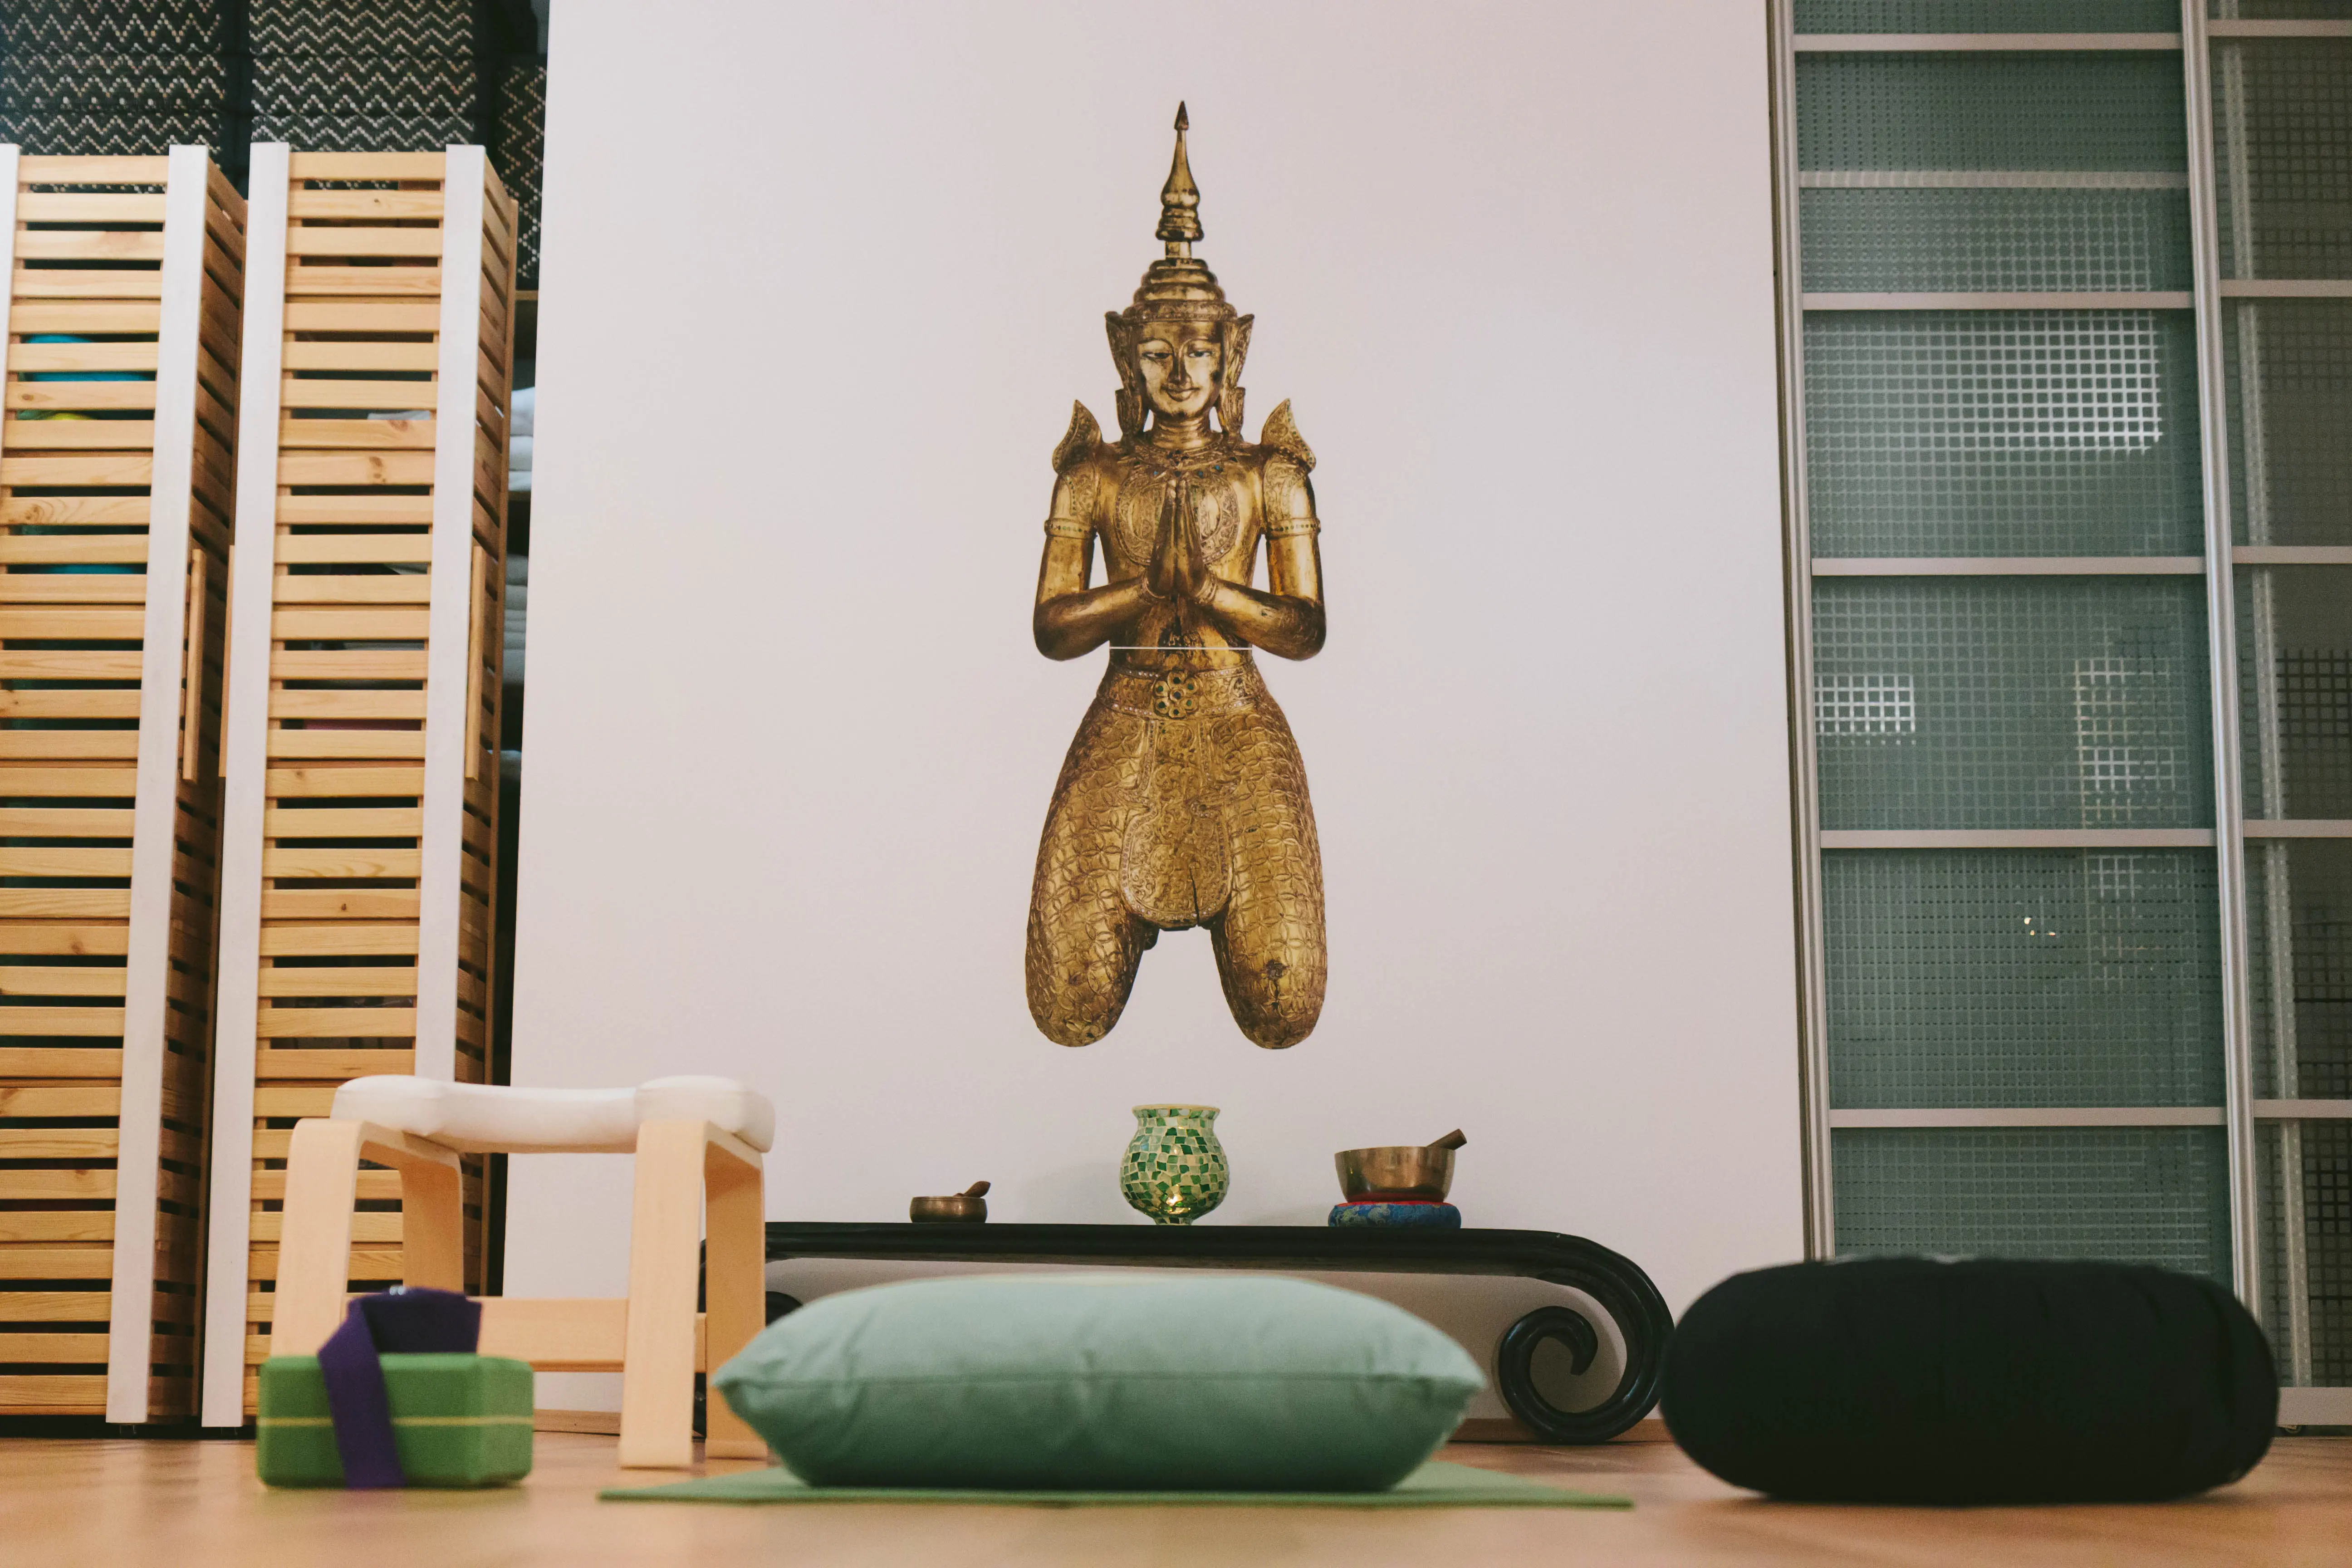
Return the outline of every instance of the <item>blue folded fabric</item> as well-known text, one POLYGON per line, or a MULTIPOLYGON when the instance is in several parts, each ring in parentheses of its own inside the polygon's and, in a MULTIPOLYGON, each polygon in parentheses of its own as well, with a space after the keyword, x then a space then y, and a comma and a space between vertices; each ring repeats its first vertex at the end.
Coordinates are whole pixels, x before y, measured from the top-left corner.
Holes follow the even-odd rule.
POLYGON ((360 1298, 350 1304, 344 1321, 320 1348, 318 1357, 347 1489, 400 1488, 407 1482, 397 1454, 387 1392, 379 1356, 384 1353, 475 1352, 478 1342, 481 1306, 463 1294, 426 1288, 403 1289, 360 1298))

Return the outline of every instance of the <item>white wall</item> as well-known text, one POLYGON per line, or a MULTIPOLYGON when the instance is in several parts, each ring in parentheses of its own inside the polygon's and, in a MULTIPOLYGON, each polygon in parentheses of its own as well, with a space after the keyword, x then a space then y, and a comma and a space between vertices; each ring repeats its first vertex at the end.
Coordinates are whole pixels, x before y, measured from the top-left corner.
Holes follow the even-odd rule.
MULTIPOLYGON (((1470 1223, 1577 1231, 1633 1255, 1678 1310, 1720 1275, 1801 1250, 1763 16, 1748 0, 1496 4, 803 5, 566 0, 553 26, 514 1068, 517 1082, 597 1085, 687 1070, 742 1076, 778 1101, 770 1213, 812 1219, 901 1219, 907 1197, 990 1178, 999 1220, 1139 1221, 1115 1189, 1135 1102, 1215 1102, 1235 1183, 1214 1223, 1317 1223, 1336 1195, 1330 1151, 1468 1129, 1455 1194, 1470 1223), (1285 396, 1316 450, 1332 637, 1311 664, 1263 661, 1307 760, 1328 873, 1330 984, 1321 1027, 1287 1054, 1251 1047, 1228 1020, 1202 933, 1164 937, 1113 1035, 1073 1052, 1035 1034, 1022 995, 1025 901, 1047 794, 1101 664, 1041 659, 1027 633, 1053 448, 1075 395, 1113 425, 1101 311, 1123 305, 1147 265, 1177 98, 1190 99, 1207 259, 1258 328, 1247 369, 1252 428, 1285 396)), ((510 1291, 618 1290, 625 1248, 625 1160, 519 1160, 509 1212, 510 1291)))

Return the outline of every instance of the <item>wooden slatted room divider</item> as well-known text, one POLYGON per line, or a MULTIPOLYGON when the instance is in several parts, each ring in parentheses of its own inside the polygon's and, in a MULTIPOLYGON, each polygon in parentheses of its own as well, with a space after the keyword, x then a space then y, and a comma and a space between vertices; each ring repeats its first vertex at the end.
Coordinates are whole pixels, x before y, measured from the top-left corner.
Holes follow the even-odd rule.
MULTIPOLYGON (((205 1425, 239 1425, 254 1406, 257 1366, 267 1353, 289 1140, 296 1119, 328 1113, 335 1087, 356 1075, 393 1072, 480 1082, 488 1063, 515 208, 477 146, 430 153, 305 153, 263 143, 253 148, 251 265, 227 706, 220 997, 203 1400, 205 1425)), ((352 1288, 379 1289, 402 1278, 401 1224, 392 1172, 362 1173, 352 1288)), ((468 1162, 467 1279, 479 1289, 483 1204, 479 1162, 468 1162)))
POLYGON ((5 419, 0 422, 0 1411, 144 1422, 193 1415, 205 1119, 219 819, 216 756, 246 205, 200 146, 147 157, 43 157, 0 146, 0 195, 13 209, 0 234, 5 419))

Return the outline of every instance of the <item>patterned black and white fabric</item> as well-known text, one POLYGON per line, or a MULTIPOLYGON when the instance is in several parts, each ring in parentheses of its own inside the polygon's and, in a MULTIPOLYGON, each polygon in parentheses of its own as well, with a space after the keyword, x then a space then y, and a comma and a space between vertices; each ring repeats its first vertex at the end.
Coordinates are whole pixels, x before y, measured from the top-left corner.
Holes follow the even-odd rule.
POLYGON ((524 0, 9 0, 0 7, 0 139, 37 153, 159 153, 173 143, 205 143, 241 185, 247 143, 263 139, 316 151, 425 151, 457 142, 480 142, 522 208, 519 286, 536 288, 545 68, 538 20, 524 0))

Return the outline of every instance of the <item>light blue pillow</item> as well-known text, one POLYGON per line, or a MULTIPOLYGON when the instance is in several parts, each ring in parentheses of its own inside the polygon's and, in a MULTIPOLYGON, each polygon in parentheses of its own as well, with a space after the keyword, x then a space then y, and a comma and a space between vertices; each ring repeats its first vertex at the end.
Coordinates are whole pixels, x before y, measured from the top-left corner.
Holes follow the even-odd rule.
POLYGON ((982 1276, 915 1281, 825 1297, 772 1325, 716 1373, 715 1386, 801 1479, 815 1486, 958 1489, 1349 1491, 1383 1489, 1407 1476, 1448 1437, 1485 1379, 1453 1339, 1397 1307, 1349 1291, 1279 1278, 1226 1275, 1185 1278, 1121 1273, 1071 1276, 982 1276))

